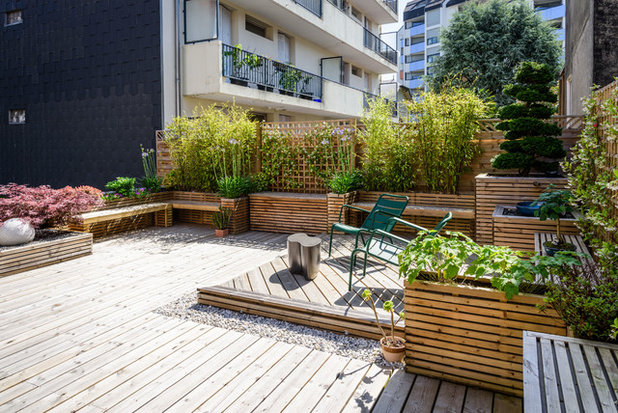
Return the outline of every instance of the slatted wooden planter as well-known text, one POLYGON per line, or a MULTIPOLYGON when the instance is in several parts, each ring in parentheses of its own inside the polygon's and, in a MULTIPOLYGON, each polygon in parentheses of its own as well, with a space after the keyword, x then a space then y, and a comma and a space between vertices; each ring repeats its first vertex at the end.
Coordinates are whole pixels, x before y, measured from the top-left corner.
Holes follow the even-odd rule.
POLYGON ((221 208, 232 210, 232 215, 228 226, 230 234, 236 234, 248 231, 250 223, 249 222, 250 217, 249 214, 249 197, 242 197, 233 199, 221 198, 220 202, 221 208))
POLYGON ((37 242, 21 246, 17 246, 0 250, 0 276, 6 276, 37 268, 42 267, 92 254, 93 235, 88 233, 83 233, 71 232, 71 235, 63 238, 41 242, 37 242))
POLYGON ((313 234, 321 233, 327 231, 328 215, 327 194, 308 194, 277 192, 264 192, 249 195, 250 205, 250 229, 254 230, 285 233, 303 232, 313 234))
POLYGON ((164 202, 172 199, 174 191, 161 191, 142 198, 121 198, 110 200, 105 201, 104 205, 96 210, 104 210, 124 207, 137 205, 141 205, 154 202, 164 202))
POLYGON ((507 176, 481 174, 476 176, 476 241, 481 244, 494 244, 494 224, 493 215, 497 205, 516 205, 517 202, 524 201, 531 201, 536 200, 541 193, 546 189, 549 184, 554 184, 557 189, 563 189, 567 187, 567 179, 555 177, 529 177, 507 176))
POLYGON ((406 370, 409 372, 479 387, 521 397, 523 393, 523 348, 522 339, 524 330, 563 335, 567 333, 566 327, 555 311, 551 309, 541 312, 536 306, 543 303, 543 296, 521 294, 507 301, 504 293, 488 288, 420 281, 405 285, 406 337, 406 370))
MULTIPOLYGON (((535 251, 535 233, 541 232, 556 233, 556 222, 552 220, 548 220, 542 221, 536 217, 505 215, 505 208, 515 208, 512 206, 497 205, 493 214, 493 244, 500 246, 508 246, 515 249, 523 251, 535 251)), ((561 226, 561 233, 568 235, 575 235, 579 234, 579 229, 575 226, 576 218, 565 218, 560 220, 561 226)), ((574 211, 575 216, 579 215, 574 211)))
MULTIPOLYGON (((458 231, 473 237, 474 233, 475 213, 475 197, 473 193, 451 194, 446 194, 415 192, 394 193, 395 194, 408 196, 409 200, 408 206, 403 215, 403 219, 429 229, 433 228, 448 212, 452 212, 454 217, 448 224, 446 229, 452 231, 458 231)), ((377 191, 359 191, 357 205, 369 210, 383 192, 377 191)), ((351 219, 352 224, 361 225, 362 217, 355 213, 351 219)), ((409 228, 397 224, 394 232, 411 232, 409 228)))
MULTIPOLYGON (((355 202, 358 196, 358 192, 354 191, 346 194, 339 194, 329 193, 327 194, 328 212, 328 231, 330 231, 331 226, 335 223, 339 222, 339 218, 341 207, 345 204, 351 205, 355 202)), ((341 223, 350 224, 352 215, 349 208, 346 208, 343 212, 341 218, 341 223)))

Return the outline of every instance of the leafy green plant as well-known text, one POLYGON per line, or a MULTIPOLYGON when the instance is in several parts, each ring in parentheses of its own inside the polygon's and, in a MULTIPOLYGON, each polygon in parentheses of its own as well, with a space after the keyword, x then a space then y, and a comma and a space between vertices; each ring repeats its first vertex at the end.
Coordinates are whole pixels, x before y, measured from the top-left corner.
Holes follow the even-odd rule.
POLYGON ((534 283, 537 278, 546 279, 550 276, 551 269, 565 265, 576 265, 580 262, 576 256, 559 253, 552 257, 542 256, 535 256, 530 259, 522 259, 523 253, 514 251, 507 247, 488 245, 480 246, 463 234, 456 232, 447 232, 445 236, 434 235, 427 232, 421 232, 413 242, 409 244, 399 256, 400 276, 407 277, 409 283, 413 283, 421 273, 439 282, 464 282, 466 276, 478 279, 486 277, 491 279, 491 283, 494 288, 504 292, 508 300, 518 293, 523 282, 534 283))
POLYGON ((140 184, 150 193, 160 192, 161 186, 162 180, 157 176, 152 176, 150 177, 144 177, 140 179, 140 184))
POLYGON ((556 160, 564 158, 566 154, 561 141, 554 136, 561 135, 562 129, 556 125, 545 120, 553 113, 553 105, 557 99, 557 95, 550 90, 553 80, 553 71, 548 65, 531 62, 524 62, 518 68, 514 79, 516 83, 505 86, 504 93, 516 99, 517 103, 499 109, 499 115, 502 121, 496 125, 497 129, 505 131, 504 136, 506 141, 500 144, 500 149, 507 152, 497 155, 492 161, 492 167, 499 169, 517 169, 522 176, 527 176, 532 169, 542 172, 557 172, 559 164, 556 160))
POLYGON ((219 210, 214 213, 212 217, 212 221, 215 228, 221 230, 227 229, 232 216, 233 211, 228 208, 221 208, 220 206, 219 210))
POLYGON ((144 177, 140 179, 140 184, 150 192, 153 193, 159 191, 162 183, 162 180, 157 176, 156 159, 156 155, 154 149, 144 149, 142 145, 140 145, 142 161, 144 172, 144 177))
POLYGON ((545 246, 552 248, 557 248, 567 250, 575 250, 574 246, 565 242, 560 231, 560 219, 573 211, 573 196, 569 190, 556 190, 554 185, 550 184, 547 188, 532 205, 539 205, 539 209, 534 212, 537 217, 542 221, 549 219, 556 221, 556 241, 546 241, 545 246))
POLYGON ((383 308, 389 315, 391 320, 390 329, 390 335, 386 334, 379 321, 379 318, 371 290, 365 289, 362 294, 363 299, 371 305, 376 321, 376 323, 386 343, 385 344, 389 346, 400 346, 404 344, 403 339, 396 337, 394 333, 395 325, 402 319, 404 319, 405 315, 403 311, 398 314, 398 318, 396 321, 395 318, 394 303, 390 300, 384 301, 383 308))
POLYGON ((300 148, 292 143, 291 137, 281 131, 272 129, 270 130, 265 130, 262 135, 262 171, 263 175, 270 185, 280 186, 284 189, 294 189, 299 188, 300 184, 296 177, 300 176, 299 166, 300 148))
POLYGON ((124 197, 130 197, 135 194, 135 190, 136 178, 126 177, 118 177, 113 181, 106 183, 105 188, 107 190, 120 195, 124 197))
POLYGON ((209 192, 216 191, 218 178, 228 176, 248 176, 252 170, 257 152, 257 142, 256 123, 251 120, 249 111, 235 105, 220 107, 213 105, 205 109, 200 107, 194 111, 192 118, 182 117, 176 118, 166 126, 168 139, 166 141, 169 147, 174 169, 165 178, 166 185, 181 190, 200 190, 209 192))
POLYGON ((613 322, 610 326, 611 330, 609 335, 610 339, 611 339, 615 341, 618 339, 618 317, 616 318, 615 318, 613 322))
POLYGON ((343 171, 341 172, 335 172, 333 176, 328 183, 328 186, 331 191, 336 194, 343 194, 351 192, 361 188, 362 184, 362 174, 358 171, 343 171))
POLYGON ((229 177, 225 176, 227 177, 222 177, 217 181, 218 185, 218 193, 221 197, 230 199, 237 198, 247 195, 250 189, 250 180, 245 177, 229 177))
POLYGON ((607 341, 612 338, 612 327, 608 322, 618 317, 618 277, 608 273, 602 273, 592 265, 587 264, 580 267, 575 267, 567 265, 563 265, 554 270, 555 281, 547 284, 547 291, 545 301, 547 305, 555 309, 577 337, 594 340, 607 341))
POLYGON ((480 154, 480 147, 474 136, 479 129, 478 119, 487 117, 493 110, 493 103, 480 97, 473 90, 456 87, 452 83, 446 82, 438 93, 431 91, 421 93, 418 99, 412 101, 404 102, 411 117, 413 129, 413 157, 418 163, 418 179, 423 181, 430 191, 452 193, 456 192, 461 175, 468 169, 474 158, 480 154))

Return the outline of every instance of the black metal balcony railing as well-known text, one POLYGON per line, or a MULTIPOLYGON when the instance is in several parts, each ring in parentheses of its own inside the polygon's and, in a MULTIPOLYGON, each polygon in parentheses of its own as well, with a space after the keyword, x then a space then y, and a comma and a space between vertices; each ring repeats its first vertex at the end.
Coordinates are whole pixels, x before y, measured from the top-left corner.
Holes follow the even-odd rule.
POLYGON ((398 13, 398 0, 384 0, 384 3, 392 10, 396 13, 398 13))
POLYGON ((245 51, 238 47, 222 44, 223 76, 227 77, 233 83, 245 86, 255 86, 259 89, 298 97, 304 99, 321 101, 322 95, 322 81, 321 77, 286 64, 280 63, 263 56, 245 51))
POLYGON ((320 17, 322 16, 322 0, 294 0, 295 3, 298 4, 304 8, 308 10, 317 16, 320 17))
POLYGON ((391 47, 370 31, 364 27, 364 46, 374 51, 387 60, 393 64, 397 64, 397 52, 391 47))

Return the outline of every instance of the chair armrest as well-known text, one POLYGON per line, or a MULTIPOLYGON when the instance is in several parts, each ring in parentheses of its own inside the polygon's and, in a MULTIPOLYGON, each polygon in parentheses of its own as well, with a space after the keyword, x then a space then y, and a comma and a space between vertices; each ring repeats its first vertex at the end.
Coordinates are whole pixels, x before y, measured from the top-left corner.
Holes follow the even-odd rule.
POLYGON ((344 208, 348 208, 359 211, 368 213, 371 212, 367 210, 362 208, 347 204, 345 204, 340 208, 340 212, 338 222, 341 223, 341 219, 344 208))
POLYGON ((425 228, 417 225, 404 220, 396 217, 392 217, 394 218, 390 218, 390 221, 404 225, 414 229, 418 231, 424 231, 428 232, 430 231, 425 228))

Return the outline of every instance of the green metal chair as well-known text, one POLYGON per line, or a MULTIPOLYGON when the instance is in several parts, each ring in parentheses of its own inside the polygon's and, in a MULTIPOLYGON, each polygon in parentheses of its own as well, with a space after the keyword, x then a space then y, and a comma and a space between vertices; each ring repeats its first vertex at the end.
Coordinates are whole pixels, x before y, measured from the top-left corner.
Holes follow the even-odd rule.
MULTIPOLYGON (((350 262, 349 281, 349 292, 352 287, 353 270, 356 263, 357 255, 364 252, 363 273, 361 278, 365 276, 368 255, 394 265, 399 265, 398 256, 404 250, 406 246, 415 241, 413 240, 408 240, 379 229, 375 229, 361 248, 357 247, 352 251, 350 262)), ((452 218, 452 213, 448 212, 444 217, 434 228, 430 231, 422 227, 395 217, 389 219, 394 225, 399 224, 407 226, 419 231, 426 231, 431 234, 438 234, 447 224, 452 218)))
POLYGON ((396 223, 390 221, 390 218, 401 216, 407 205, 409 200, 408 196, 388 194, 381 194, 371 211, 351 205, 345 204, 341 207, 338 222, 333 224, 331 227, 329 247, 329 256, 331 256, 333 235, 334 231, 340 231, 349 234, 355 235, 355 248, 358 247, 359 236, 364 245, 364 235, 368 235, 373 231, 378 229, 387 232, 391 231, 396 223), (345 208, 369 213, 360 228, 341 223, 343 212, 345 208))

